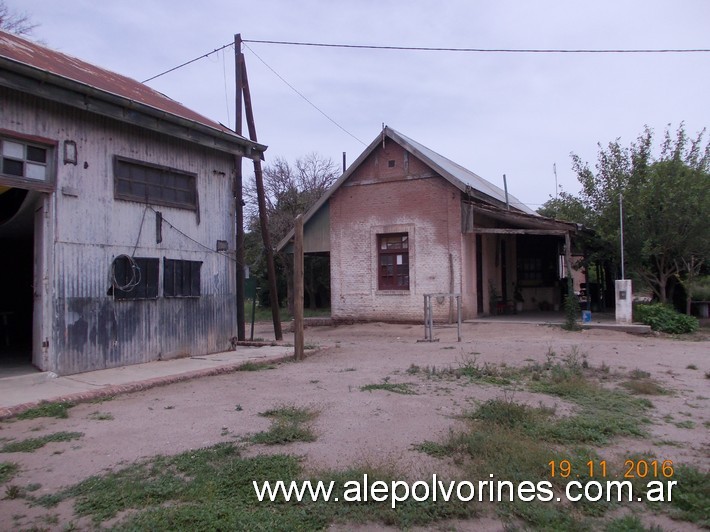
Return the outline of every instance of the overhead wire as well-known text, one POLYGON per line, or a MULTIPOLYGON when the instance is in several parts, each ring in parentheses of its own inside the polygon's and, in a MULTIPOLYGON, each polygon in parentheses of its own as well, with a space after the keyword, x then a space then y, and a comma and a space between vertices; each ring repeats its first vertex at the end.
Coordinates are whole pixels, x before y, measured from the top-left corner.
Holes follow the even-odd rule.
POLYGON ((561 48, 543 49, 535 48, 531 49, 523 48, 470 48, 407 46, 373 45, 365 45, 311 42, 243 39, 245 43, 271 44, 293 46, 322 47, 379 50, 418 51, 449 52, 480 53, 523 53, 546 54, 637 54, 662 53, 705 53, 710 52, 710 48, 666 49, 569 49, 561 48))
MULTIPOLYGON (((228 253, 224 252, 217 251, 193 238, 171 223, 163 216, 161 221, 166 224, 182 236, 208 251, 215 254, 219 255, 236 263, 236 259, 230 256, 228 253)), ((146 207, 157 214, 157 211, 151 206, 146 207)))
MULTIPOLYGON (((368 145, 351 133, 316 105, 282 76, 251 48, 246 43, 291 46, 376 50, 392 51, 437 52, 464 53, 525 54, 671 54, 710 53, 710 48, 633 48, 629 49, 617 48, 606 49, 592 48, 496 48, 462 47, 434 47, 414 46, 368 45, 298 41, 290 41, 251 39, 242 39, 243 45, 267 68, 300 97, 337 127, 363 145, 368 145)), ((191 64, 229 47, 234 47, 234 42, 230 42, 145 80, 141 83, 146 83, 191 64)))
POLYGON ((341 130, 365 146, 367 146, 367 144, 346 129, 327 114, 310 100, 301 92, 291 84, 273 68, 262 59, 252 48, 245 44, 244 46, 283 82, 305 101, 341 130))
POLYGON ((146 83, 164 75, 172 72, 184 67, 197 61, 201 59, 206 58, 224 49, 234 45, 234 43, 230 42, 212 51, 199 56, 191 60, 185 62, 177 66, 160 73, 147 79, 142 81, 141 83, 146 83))
MULTIPOLYGON (((311 106, 337 127, 363 145, 368 145, 346 129, 331 117, 291 84, 250 47, 246 43, 293 46, 377 50, 441 52, 470 53, 509 53, 544 54, 644 54, 667 53, 710 53, 710 48, 672 48, 652 49, 648 48, 630 49, 576 49, 554 48, 549 49, 531 48, 501 48, 441 47, 405 46, 383 45, 368 45, 313 42, 251 39, 241 39, 244 46, 285 84, 311 106)), ((230 42, 211 51, 144 80, 142 83, 146 83, 164 75, 170 73, 225 49, 234 46, 234 42, 230 42)))

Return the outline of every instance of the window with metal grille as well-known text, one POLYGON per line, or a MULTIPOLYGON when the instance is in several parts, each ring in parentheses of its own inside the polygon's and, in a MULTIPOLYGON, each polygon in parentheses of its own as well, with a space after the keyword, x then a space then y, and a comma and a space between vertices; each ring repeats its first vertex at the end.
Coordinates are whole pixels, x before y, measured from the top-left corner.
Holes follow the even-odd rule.
POLYGON ((122 255, 113 260, 112 271, 112 286, 111 291, 115 299, 125 300, 130 299, 156 299, 158 295, 159 258, 130 257, 122 255))
POLYGON ((0 138, 0 168, 3 175, 11 177, 17 177, 41 181, 47 181, 49 176, 49 165, 48 148, 19 141, 14 139, 0 138))
POLYGON ((409 245, 407 233, 398 233, 396 234, 384 234, 378 235, 378 288, 381 290, 409 290, 409 245))
POLYGON ((163 293, 164 297, 199 297, 201 294, 200 281, 200 274, 202 262, 198 261, 176 260, 164 258, 163 285, 163 293))
POLYGON ((171 168, 131 160, 120 157, 114 157, 114 196, 118 199, 196 210, 197 204, 196 174, 185 172, 171 168))

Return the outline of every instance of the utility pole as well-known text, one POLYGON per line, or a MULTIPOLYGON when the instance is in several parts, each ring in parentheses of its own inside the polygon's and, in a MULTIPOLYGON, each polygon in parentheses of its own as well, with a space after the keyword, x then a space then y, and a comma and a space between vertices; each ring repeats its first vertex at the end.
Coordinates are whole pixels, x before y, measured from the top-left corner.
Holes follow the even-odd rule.
MULTIPOLYGON (((279 312, 279 304, 273 253, 268 226, 265 195, 261 162, 258 158, 254 158, 253 162, 259 209, 259 219, 267 265, 267 276, 269 285, 270 301, 275 337, 277 341, 283 340, 283 336, 279 312)), ((247 124, 251 141, 257 142, 257 136, 254 119, 247 73, 244 57, 241 53, 241 77, 247 124)))
POLYGON ((299 214, 295 220, 294 243, 294 346, 294 357, 296 361, 303 360, 304 356, 304 263, 303 230, 304 224, 303 219, 303 215, 299 214))
POLYGON ((623 195, 621 192, 619 195, 620 225, 620 250, 621 272, 621 280, 625 280, 624 261, 624 240, 623 217, 623 195))
MULTIPOLYGON (((235 158, 235 177, 234 188, 236 207, 236 240, 235 245, 236 257, 236 295, 237 317, 237 338, 240 342, 245 340, 245 317, 244 313, 245 267, 244 244, 243 186, 242 165, 242 157, 238 155, 235 158)), ((235 131, 238 135, 242 135, 242 67, 243 57, 241 49, 242 42, 241 34, 234 34, 236 90, 235 95, 235 131)))

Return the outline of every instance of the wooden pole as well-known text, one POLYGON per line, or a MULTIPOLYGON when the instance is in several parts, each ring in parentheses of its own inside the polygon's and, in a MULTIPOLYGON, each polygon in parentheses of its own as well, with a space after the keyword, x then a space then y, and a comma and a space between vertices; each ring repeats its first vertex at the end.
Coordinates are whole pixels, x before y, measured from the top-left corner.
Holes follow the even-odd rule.
MULTIPOLYGON (((244 230, 242 156, 235 156, 235 174, 234 191, 236 207, 236 240, 235 244, 236 262, 236 295, 237 317, 237 340, 245 341, 245 316, 244 311, 245 301, 244 297, 245 283, 244 230)), ((236 34, 234 43, 235 51, 235 75, 236 79, 235 104, 235 133, 242 135, 242 57, 241 46, 242 40, 240 34, 236 34)))
POLYGON ((294 353, 294 357, 296 361, 302 360, 304 356, 304 272, 303 246, 303 218, 300 213, 295 220, 294 247, 294 353))
POLYGON ((571 240, 570 233, 566 231, 565 236, 565 262, 567 273, 567 283, 568 288, 567 291, 568 297, 574 297, 574 286, 572 272, 571 247, 571 240))
MULTIPOLYGON (((270 301, 275 337, 277 341, 283 340, 283 334, 280 319, 279 304, 273 250, 271 243, 268 222, 262 169, 260 160, 256 157, 253 161, 259 209, 259 219, 267 265, 267 277, 269 285, 270 301)), ((242 54, 241 64, 242 68, 242 83, 246 117, 250 138, 253 142, 257 142, 257 138, 245 61, 242 54)))

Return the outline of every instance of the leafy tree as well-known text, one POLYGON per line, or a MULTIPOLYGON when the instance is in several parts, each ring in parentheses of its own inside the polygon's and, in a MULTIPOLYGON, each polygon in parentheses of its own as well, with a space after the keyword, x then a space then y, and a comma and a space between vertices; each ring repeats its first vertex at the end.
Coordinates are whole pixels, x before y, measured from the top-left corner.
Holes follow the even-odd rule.
POLYGON ((550 199, 541 207, 536 211, 541 215, 547 217, 570 222, 586 224, 590 217, 590 214, 582 201, 570 193, 560 190, 558 197, 550 199))
POLYGON ((4 0, 0 0, 0 29, 4 31, 18 35, 29 35, 37 26, 37 24, 33 23, 30 18, 26 13, 21 13, 15 12, 8 8, 4 0))
POLYGON ((691 141, 682 123, 674 135, 667 129, 657 157, 653 156, 653 131, 648 128, 628 147, 622 147, 618 139, 604 148, 599 146, 598 160, 594 171, 576 155, 572 155, 574 169, 582 186, 580 201, 585 208, 587 223, 594 229, 602 245, 598 251, 618 267, 620 263, 620 196, 623 200, 625 256, 630 271, 648 284, 663 304, 670 298, 669 289, 677 277, 689 274, 688 267, 706 261, 710 253, 710 233, 707 222, 710 211, 710 145, 703 146, 704 129, 691 141))
MULTIPOLYGON (((269 229, 274 245, 284 238, 293 227, 295 218, 299 214, 304 214, 327 190, 336 181, 340 174, 340 169, 332 160, 315 153, 311 153, 301 158, 297 159, 293 165, 284 159, 277 157, 272 164, 266 166, 263 173, 269 229)), ((265 270, 260 245, 261 240, 258 218, 258 206, 255 186, 253 182, 245 186, 244 195, 246 203, 248 226, 249 233, 245 239, 247 262, 255 266, 257 276, 265 270)), ((309 257, 305 260, 304 287, 311 308, 315 308, 319 291, 329 288, 329 267, 326 259, 322 257, 309 257)), ((278 253, 276 257, 281 273, 278 285, 286 287, 290 311, 292 309, 292 258, 284 253, 278 253)))

